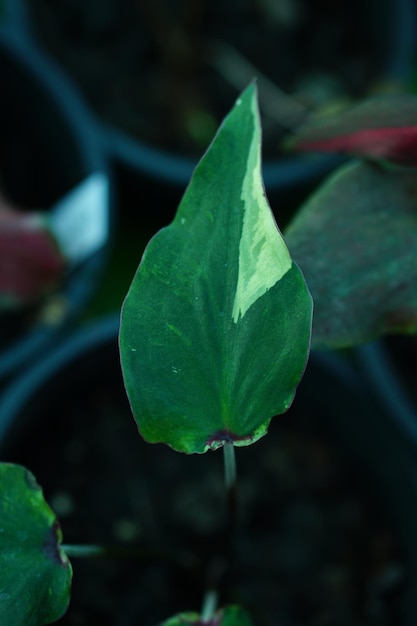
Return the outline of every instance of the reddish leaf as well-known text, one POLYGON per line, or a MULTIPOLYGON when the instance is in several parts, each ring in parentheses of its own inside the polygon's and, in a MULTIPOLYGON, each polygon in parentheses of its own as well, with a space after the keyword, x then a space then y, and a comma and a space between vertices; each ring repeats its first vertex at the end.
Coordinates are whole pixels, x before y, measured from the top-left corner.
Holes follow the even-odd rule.
POLYGON ((64 269, 64 260, 46 227, 45 221, 42 214, 33 212, 19 212, 0 198, 0 308, 20 305, 28 302, 43 294, 54 285, 64 269))
POLYGON ((314 301, 312 347, 342 347, 360 343, 388 332, 415 332, 417 328, 417 177, 415 171, 402 168, 386 168, 376 164, 357 162, 341 169, 308 201, 287 229, 285 237, 292 256, 303 271, 314 301))
POLYGON ((301 151, 332 152, 392 161, 398 164, 409 165, 417 165, 417 98, 409 94, 377 96, 360 104, 331 116, 321 118, 313 117, 304 125, 299 128, 289 144, 293 149, 301 151))

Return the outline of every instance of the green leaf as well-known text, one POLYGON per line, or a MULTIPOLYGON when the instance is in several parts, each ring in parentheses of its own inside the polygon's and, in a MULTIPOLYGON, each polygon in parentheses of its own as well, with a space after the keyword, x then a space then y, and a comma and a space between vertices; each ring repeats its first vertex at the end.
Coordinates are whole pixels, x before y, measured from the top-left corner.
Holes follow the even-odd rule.
POLYGON ((347 165, 334 174, 307 202, 286 230, 285 238, 292 253, 304 272, 315 303, 313 326, 312 347, 343 347, 361 343, 388 332, 414 332, 417 328, 417 179, 415 172, 401 168, 388 168, 360 162, 347 165))
POLYGON ((230 606, 222 609, 217 612, 214 617, 209 620, 202 620, 202 618, 199 614, 192 612, 186 612, 178 615, 163 622, 160 626, 254 626, 248 615, 243 609, 237 606, 230 606))
POLYGON ((127 393, 142 435, 149 442, 165 442, 178 451, 202 453, 231 441, 236 445, 248 445, 265 434, 271 418, 289 407, 307 361, 311 327, 311 298, 302 275, 291 259, 265 197, 260 167, 260 127, 256 89, 252 84, 237 101, 194 173, 172 224, 160 231, 149 243, 123 306, 120 337, 121 362, 127 393))
POLYGON ((417 96, 409 94, 392 94, 371 98, 331 116, 311 116, 307 123, 299 127, 293 137, 287 143, 290 148, 300 151, 332 152, 385 160, 404 165, 417 165, 417 96))
POLYGON ((17 626, 38 626, 54 622, 62 616, 68 606, 72 573, 71 565, 60 546, 62 535, 57 519, 43 498, 42 491, 32 474, 22 466, 4 463, 0 463, 0 624, 17 626))

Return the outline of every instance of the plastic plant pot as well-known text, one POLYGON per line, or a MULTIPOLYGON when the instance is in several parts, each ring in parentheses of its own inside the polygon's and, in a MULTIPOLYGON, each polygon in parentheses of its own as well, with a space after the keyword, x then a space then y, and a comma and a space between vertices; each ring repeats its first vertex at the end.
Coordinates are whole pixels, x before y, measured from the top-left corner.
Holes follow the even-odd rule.
POLYGON ((0 21, 3 27, 6 27, 15 31, 23 36, 27 36, 30 30, 26 4, 25 4, 24 0, 0 0, 0 21))
POLYGON ((62 330, 78 318, 93 295, 106 264, 113 218, 112 188, 107 160, 101 145, 98 129, 78 93, 58 68, 16 30, 6 27, 0 29, 0 79, 3 84, 0 106, 0 164, 3 194, 16 206, 29 209, 41 209, 49 212, 60 244, 64 247, 70 260, 69 269, 60 285, 40 308, 35 308, 28 317, 25 312, 2 314, 2 333, 0 343, 0 381, 26 366, 48 348, 62 330))
MULTIPOLYGON (((105 121, 103 116, 103 128, 108 149, 114 160, 121 182, 121 187, 128 187, 130 195, 129 203, 133 205, 158 183, 158 190, 174 191, 179 195, 187 185, 197 160, 186 153, 162 147, 141 139, 139 134, 133 135, 105 121)), ((412 72, 415 49, 417 22, 415 0, 386 0, 382 3, 371 0, 365 3, 352 4, 352 11, 356 11, 355 26, 359 29, 363 21, 368 27, 362 27, 367 33, 367 53, 375 66, 374 80, 406 84, 412 72)), ((304 190, 309 189, 339 164, 341 160, 329 155, 291 156, 280 154, 277 158, 270 157, 264 159, 264 177, 266 189, 274 207, 275 197, 282 205, 282 191, 298 197, 304 190)), ((76 76, 76 71, 70 62, 66 63, 56 35, 56 25, 60 22, 50 15, 56 10, 43 6, 45 22, 49 22, 50 36, 42 32, 35 14, 36 2, 28 2, 28 7, 33 8, 32 30, 38 42, 58 58, 65 68, 76 76), (50 26, 55 24, 55 29, 50 26)), ((100 39, 100 24, 105 32, 108 28, 109 16, 114 9, 110 3, 95 21, 89 16, 88 23, 100 39)), ((68 29, 78 27, 82 14, 70 9, 67 14, 68 29)), ((240 90, 230 89, 230 105, 240 90)), ((89 96, 93 103, 96 87, 91 87, 89 96)), ((356 30, 350 34, 353 41, 359 35, 356 30)), ((91 40, 92 36, 86 43, 91 55, 91 40)), ((167 124, 166 119, 160 119, 160 127, 167 124)), ((114 80, 116 87, 120 77, 119 72, 114 80)), ((85 86, 85 93, 92 84, 90 80, 85 86)), ((163 211, 162 203, 153 211, 163 211)), ((225 26, 221 31, 226 42, 225 26)), ((83 90, 82 80, 76 80, 83 90)), ((131 90, 125 88, 126 98, 131 90)), ((240 10, 238 5, 229 10, 240 10)), ((290 50, 287 54, 289 60, 292 54, 290 50)), ((271 30, 275 24, 271 18, 271 30)), ((74 54, 70 58, 74 66, 74 54)), ((144 69, 149 73, 149 66, 144 69)), ((63 36, 67 33, 64 27, 63 36)))
POLYGON ((359 347, 355 349, 354 355, 363 377, 374 394, 377 401, 391 417, 394 426, 408 442, 410 449, 417 455, 417 402, 415 394, 415 378, 417 353, 415 336, 399 335, 383 338, 359 347))
MULTIPOLYGON (((357 599, 365 596, 375 624, 415 625, 417 613, 417 549, 415 540, 417 483, 416 462, 406 442, 363 386, 355 370, 336 354, 313 354, 289 414, 273 418, 269 433, 255 444, 237 451, 242 528, 237 539, 237 563, 230 575, 233 595, 240 598, 259 624, 279 623, 312 625, 316 599, 338 624, 352 609, 345 593, 357 599), (387 556, 393 536, 400 547, 404 569, 398 574, 396 561, 387 556), (358 569, 340 571, 344 558, 358 569), (381 519, 394 533, 388 536, 380 529, 381 519), (337 478, 341 464, 347 468, 341 480, 337 478), (355 492, 362 493, 358 511, 355 492), (321 564, 322 554, 328 554, 325 568, 321 564), (376 550, 376 562, 366 560, 376 550), (383 603, 386 613, 377 617, 383 603), (367 527, 369 510, 373 522, 367 527)), ((144 541, 148 550, 156 540, 159 552, 167 546, 202 551, 203 560, 218 547, 218 521, 223 519, 221 454, 182 455, 164 446, 149 445, 138 435, 123 389, 117 347, 119 316, 110 316, 79 329, 11 384, 0 403, 0 460, 22 463, 33 471, 61 520, 65 543, 99 542, 122 537, 127 547, 130 541, 144 541), (59 481, 73 475, 69 487, 59 481)), ((158 623, 179 605, 194 605, 199 601, 201 569, 194 573, 146 561, 128 560, 113 564, 108 561, 76 562, 72 604, 62 624, 70 624, 73 615, 83 615, 87 624, 97 620, 149 626, 158 623)))

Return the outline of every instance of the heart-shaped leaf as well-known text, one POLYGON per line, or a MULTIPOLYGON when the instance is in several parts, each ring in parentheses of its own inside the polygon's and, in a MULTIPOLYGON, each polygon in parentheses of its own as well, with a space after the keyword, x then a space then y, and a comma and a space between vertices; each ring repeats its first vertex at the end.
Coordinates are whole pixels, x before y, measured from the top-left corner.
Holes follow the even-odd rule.
POLYGON ((163 622, 162 626, 254 626, 248 615, 241 607, 235 606, 230 606, 220 610, 211 618, 203 621, 201 615, 193 612, 186 612, 178 615, 163 622))
POLYGON ((337 172, 307 202, 286 230, 285 237, 292 254, 303 270, 315 302, 312 347, 341 347, 362 343, 387 332, 411 332, 417 330, 417 177, 415 172, 401 168, 387 168, 375 164, 358 162, 347 165, 337 172))
POLYGON ((290 256, 265 198, 260 168, 260 125, 255 86, 251 85, 237 101, 196 170, 172 224, 158 233, 149 243, 123 306, 120 339, 121 361, 127 393, 142 435, 150 442, 165 442, 178 451, 201 453, 229 442, 239 445, 247 445, 264 435, 272 417, 289 407, 305 366, 309 348, 311 317, 311 299, 302 275, 290 256))
POLYGON ((291 148, 304 151, 332 152, 385 160, 405 165, 417 166, 417 97, 409 94, 392 94, 371 98, 357 105, 333 115, 324 117, 311 117, 308 122, 300 127, 288 143, 291 148))
POLYGON ((32 474, 22 466, 5 463, 0 463, 0 624, 18 626, 38 626, 52 623, 61 617, 68 606, 72 573, 71 565, 60 546, 62 538, 61 531, 56 517, 43 498, 42 491, 32 474))

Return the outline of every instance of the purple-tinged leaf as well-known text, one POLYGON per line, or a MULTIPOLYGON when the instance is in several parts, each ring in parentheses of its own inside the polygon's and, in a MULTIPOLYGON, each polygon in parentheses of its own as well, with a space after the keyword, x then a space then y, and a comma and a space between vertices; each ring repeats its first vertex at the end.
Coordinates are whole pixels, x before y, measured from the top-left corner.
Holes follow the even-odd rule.
POLYGON ((312 347, 340 347, 358 344, 380 335, 392 332, 413 332, 417 330, 417 177, 415 172, 404 168, 388 168, 375 164, 359 162, 341 168, 309 199, 286 230, 285 239, 293 257, 302 269, 314 301, 312 347))
POLYGON ((311 117, 308 122, 299 128, 288 144, 291 148, 300 151, 331 152, 354 155, 374 159, 391 161, 398 164, 417 166, 417 97, 409 94, 397 94, 374 97, 348 109, 327 117, 311 117))
POLYGON ((65 266, 65 262, 46 225, 46 221, 41 213, 35 212, 23 212, 17 210, 0 197, 0 309, 23 305, 32 301, 43 294, 54 285, 61 276, 65 266))

